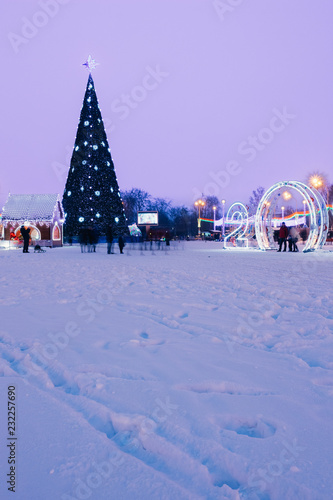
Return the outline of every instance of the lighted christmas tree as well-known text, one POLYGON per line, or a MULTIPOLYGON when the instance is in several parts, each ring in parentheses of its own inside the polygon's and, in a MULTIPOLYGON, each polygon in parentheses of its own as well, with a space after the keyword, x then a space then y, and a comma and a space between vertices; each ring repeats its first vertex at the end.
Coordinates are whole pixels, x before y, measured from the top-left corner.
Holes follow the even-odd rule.
MULTIPOLYGON (((66 216, 65 229, 67 235, 77 235, 83 227, 97 226, 101 232, 105 233, 108 226, 112 225, 115 235, 128 232, 126 220, 116 175, 94 86, 93 80, 90 71, 80 117, 74 148, 67 180, 63 197, 63 205, 66 216)), ((89 70, 94 68, 96 64, 89 55, 86 65, 89 70)))

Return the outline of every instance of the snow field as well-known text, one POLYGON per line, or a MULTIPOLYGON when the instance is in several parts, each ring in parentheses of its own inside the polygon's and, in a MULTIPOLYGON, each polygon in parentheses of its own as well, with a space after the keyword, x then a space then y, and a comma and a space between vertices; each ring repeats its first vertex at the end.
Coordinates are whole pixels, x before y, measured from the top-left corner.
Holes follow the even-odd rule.
MULTIPOLYGON (((95 254, 81 254, 78 247, 48 250, 45 254, 24 255, 17 251, 0 251, 1 275, 0 375, 2 395, 9 384, 17 385, 18 396, 18 477, 16 499, 54 499, 233 499, 270 500, 331 498, 333 364, 331 355, 333 324, 331 275, 333 252, 306 254, 247 251, 222 251, 219 242, 187 242, 153 254, 125 249, 125 255, 107 255, 104 246, 95 254)), ((7 473, 6 450, 2 445, 0 455, 1 478, 7 473)), ((5 440, 6 416, 3 406, 0 413, 0 432, 5 440)), ((1 498, 11 498, 3 482, 0 486, 1 498)))

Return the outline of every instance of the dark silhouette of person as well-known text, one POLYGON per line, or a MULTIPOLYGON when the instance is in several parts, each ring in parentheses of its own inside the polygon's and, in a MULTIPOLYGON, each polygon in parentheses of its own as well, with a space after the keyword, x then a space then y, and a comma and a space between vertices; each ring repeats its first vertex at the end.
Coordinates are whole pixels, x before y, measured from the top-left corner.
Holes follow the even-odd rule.
POLYGON ((92 251, 95 252, 96 252, 96 247, 98 243, 99 239, 99 231, 97 226, 95 224, 92 229, 92 251))
POLYGON ((125 245, 124 239, 122 235, 121 234, 118 238, 118 243, 121 255, 122 253, 123 255, 123 249, 125 245))
POLYGON ((297 252, 299 251, 297 245, 298 237, 298 233, 295 227, 293 226, 292 226, 289 231, 288 240, 289 247, 289 251, 297 252))
POLYGON ((81 248, 81 253, 84 253, 86 250, 88 242, 88 229, 84 227, 80 229, 79 234, 79 241, 81 248))
POLYGON ((285 224, 283 221, 279 231, 279 248, 278 252, 281 252, 282 245, 284 242, 284 253, 286 250, 287 240, 288 234, 288 230, 285 224))
POLYGON ((112 246, 114 237, 113 236, 113 232, 112 225, 109 225, 106 231, 107 250, 108 255, 109 254, 112 254, 112 246))
POLYGON ((30 233, 29 223, 26 222, 25 224, 21 226, 20 230, 22 235, 24 244, 23 245, 23 253, 29 253, 28 249, 29 245, 30 233))

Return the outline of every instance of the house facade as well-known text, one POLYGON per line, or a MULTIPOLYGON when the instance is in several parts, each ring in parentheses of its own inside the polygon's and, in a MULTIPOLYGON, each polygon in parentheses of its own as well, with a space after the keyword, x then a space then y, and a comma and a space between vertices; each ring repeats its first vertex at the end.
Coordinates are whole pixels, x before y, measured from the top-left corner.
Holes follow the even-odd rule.
POLYGON ((8 241, 19 242, 21 238, 20 228, 25 222, 29 222, 31 241, 33 245, 38 244, 42 246, 58 247, 63 245, 63 225, 65 218, 63 208, 58 194, 10 194, 4 207, 2 212, 3 238, 8 241))

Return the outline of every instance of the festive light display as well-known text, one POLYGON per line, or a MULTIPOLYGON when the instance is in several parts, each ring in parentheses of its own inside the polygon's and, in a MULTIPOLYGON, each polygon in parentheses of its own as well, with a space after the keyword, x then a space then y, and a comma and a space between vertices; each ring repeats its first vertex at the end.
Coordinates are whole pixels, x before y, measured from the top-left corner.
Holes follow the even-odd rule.
MULTIPOLYGON (((77 235, 82 227, 96 225, 103 234, 111 224, 115 235, 128 233, 125 214, 114 167, 94 86, 91 74, 89 74, 74 147, 68 176, 63 197, 63 205, 66 217, 65 228, 67 235, 77 235)), ((96 65, 94 61, 88 58, 86 65, 90 70, 96 65)))
POLYGON ((237 202, 231 205, 227 213, 225 223, 229 225, 236 225, 237 227, 227 235, 224 239, 224 248, 230 248, 229 243, 232 242, 232 247, 242 247, 248 248, 248 238, 245 236, 248 228, 249 220, 248 211, 244 204, 237 202))
POLYGON ((328 211, 324 200, 322 196, 315 188, 311 188, 303 183, 296 181, 282 181, 275 184, 266 191, 259 203, 256 214, 255 225, 256 239, 261 250, 276 249, 276 243, 274 242, 273 231, 272 216, 280 198, 282 189, 292 189, 299 193, 306 202, 310 221, 310 232, 304 248, 303 252, 313 251, 322 248, 326 241, 328 229, 328 211))

